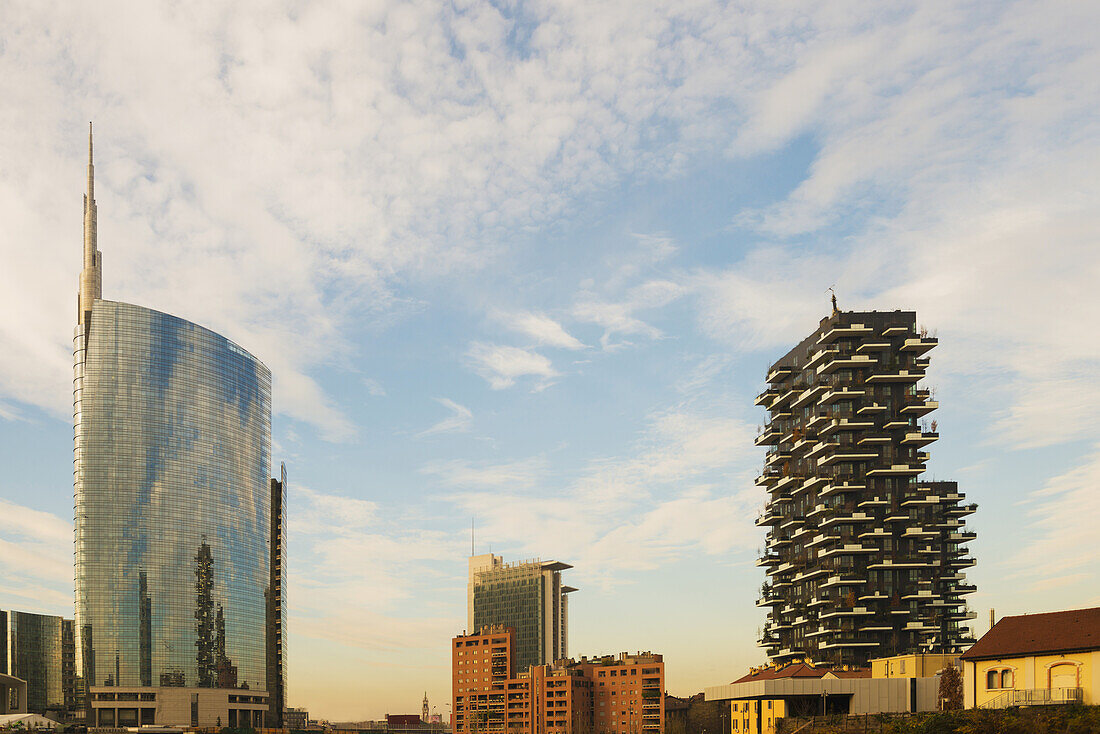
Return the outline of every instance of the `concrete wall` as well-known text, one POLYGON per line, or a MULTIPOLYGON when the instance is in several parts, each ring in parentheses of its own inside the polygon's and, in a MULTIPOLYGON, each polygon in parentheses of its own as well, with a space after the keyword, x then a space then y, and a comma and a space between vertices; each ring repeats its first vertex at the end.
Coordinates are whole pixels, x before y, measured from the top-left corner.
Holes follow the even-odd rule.
POLYGON ((27 712, 27 696, 28 686, 26 681, 6 674, 0 674, 0 714, 14 714, 27 712), (14 706, 9 704, 14 698, 14 706))

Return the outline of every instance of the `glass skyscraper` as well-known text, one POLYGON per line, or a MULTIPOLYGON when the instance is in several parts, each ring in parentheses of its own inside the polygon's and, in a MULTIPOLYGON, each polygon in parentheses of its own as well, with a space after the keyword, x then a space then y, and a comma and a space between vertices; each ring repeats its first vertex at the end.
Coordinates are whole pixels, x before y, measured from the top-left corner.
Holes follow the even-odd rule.
POLYGON ((523 672, 533 665, 548 664, 568 656, 568 594, 576 589, 562 584, 561 572, 572 567, 562 562, 534 560, 504 564, 503 558, 490 554, 469 557, 468 606, 468 626, 474 635, 484 628, 497 626, 514 628, 515 636, 515 660, 517 672, 523 672))
POLYGON ((76 625, 95 724, 111 726, 170 723, 196 726, 259 725, 267 708, 270 629, 276 625, 268 599, 274 579, 282 586, 281 565, 273 563, 272 533, 282 526, 282 503, 273 509, 270 482, 271 374, 259 360, 223 336, 188 321, 140 306, 101 298, 101 257, 96 245, 96 212, 89 136, 88 194, 85 200, 85 244, 74 351, 76 625), (251 692, 226 696, 189 694, 177 689, 225 689, 251 692))
POLYGON ((0 673, 12 675, 27 682, 26 706, 28 711, 41 714, 48 712, 56 716, 67 717, 77 704, 78 684, 75 675, 75 653, 73 645, 73 621, 58 616, 0 610, 0 673))

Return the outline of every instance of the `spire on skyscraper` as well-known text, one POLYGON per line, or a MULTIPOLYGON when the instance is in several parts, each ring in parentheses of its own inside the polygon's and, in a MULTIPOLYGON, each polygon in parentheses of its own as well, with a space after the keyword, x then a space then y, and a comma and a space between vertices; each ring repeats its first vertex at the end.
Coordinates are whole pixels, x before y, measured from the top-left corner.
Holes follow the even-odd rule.
POLYGON ((87 189, 84 200, 83 266, 80 278, 78 297, 78 324, 84 326, 86 337, 92 308, 95 300, 102 297, 101 288, 101 255, 97 248, 97 210, 94 195, 94 177, 92 123, 89 121, 87 189))

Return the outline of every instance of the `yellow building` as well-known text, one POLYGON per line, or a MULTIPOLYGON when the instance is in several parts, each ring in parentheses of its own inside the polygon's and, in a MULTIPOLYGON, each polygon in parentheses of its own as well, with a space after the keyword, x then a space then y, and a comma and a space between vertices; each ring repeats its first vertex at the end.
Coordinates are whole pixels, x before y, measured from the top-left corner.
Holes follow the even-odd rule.
POLYGON ((935 676, 944 668, 955 665, 959 656, 952 654, 913 653, 909 654, 871 660, 872 677, 877 679, 896 678, 922 678, 935 676))
POLYGON ((998 622, 962 656, 964 680, 964 699, 966 707, 1000 708, 1021 705, 1071 703, 1100 704, 1100 607, 1087 609, 1006 617, 998 622))
POLYGON ((731 734, 774 734, 778 720, 786 715, 785 701, 781 699, 774 700, 731 700, 730 729, 731 734))

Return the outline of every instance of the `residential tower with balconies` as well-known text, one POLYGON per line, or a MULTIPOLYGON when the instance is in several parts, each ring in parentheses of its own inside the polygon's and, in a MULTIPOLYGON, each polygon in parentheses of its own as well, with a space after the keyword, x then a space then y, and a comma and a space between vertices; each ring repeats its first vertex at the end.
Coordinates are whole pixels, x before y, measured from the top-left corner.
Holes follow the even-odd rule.
POLYGON ((965 570, 975 562, 965 545, 975 537, 964 521, 977 507, 966 503, 955 482, 923 480, 930 445, 940 437, 926 416, 938 407, 932 391, 920 384, 938 340, 916 327, 916 312, 834 312, 814 332, 768 369, 766 389, 755 400, 770 414, 755 443, 768 447, 763 471, 756 481, 769 495, 757 524, 767 528, 766 550, 757 563, 767 571, 758 605, 770 610, 760 642, 772 660, 811 659, 818 662, 865 665, 869 659, 911 652, 957 652, 973 640, 966 623, 973 618, 964 597, 976 589, 966 582, 965 570))

